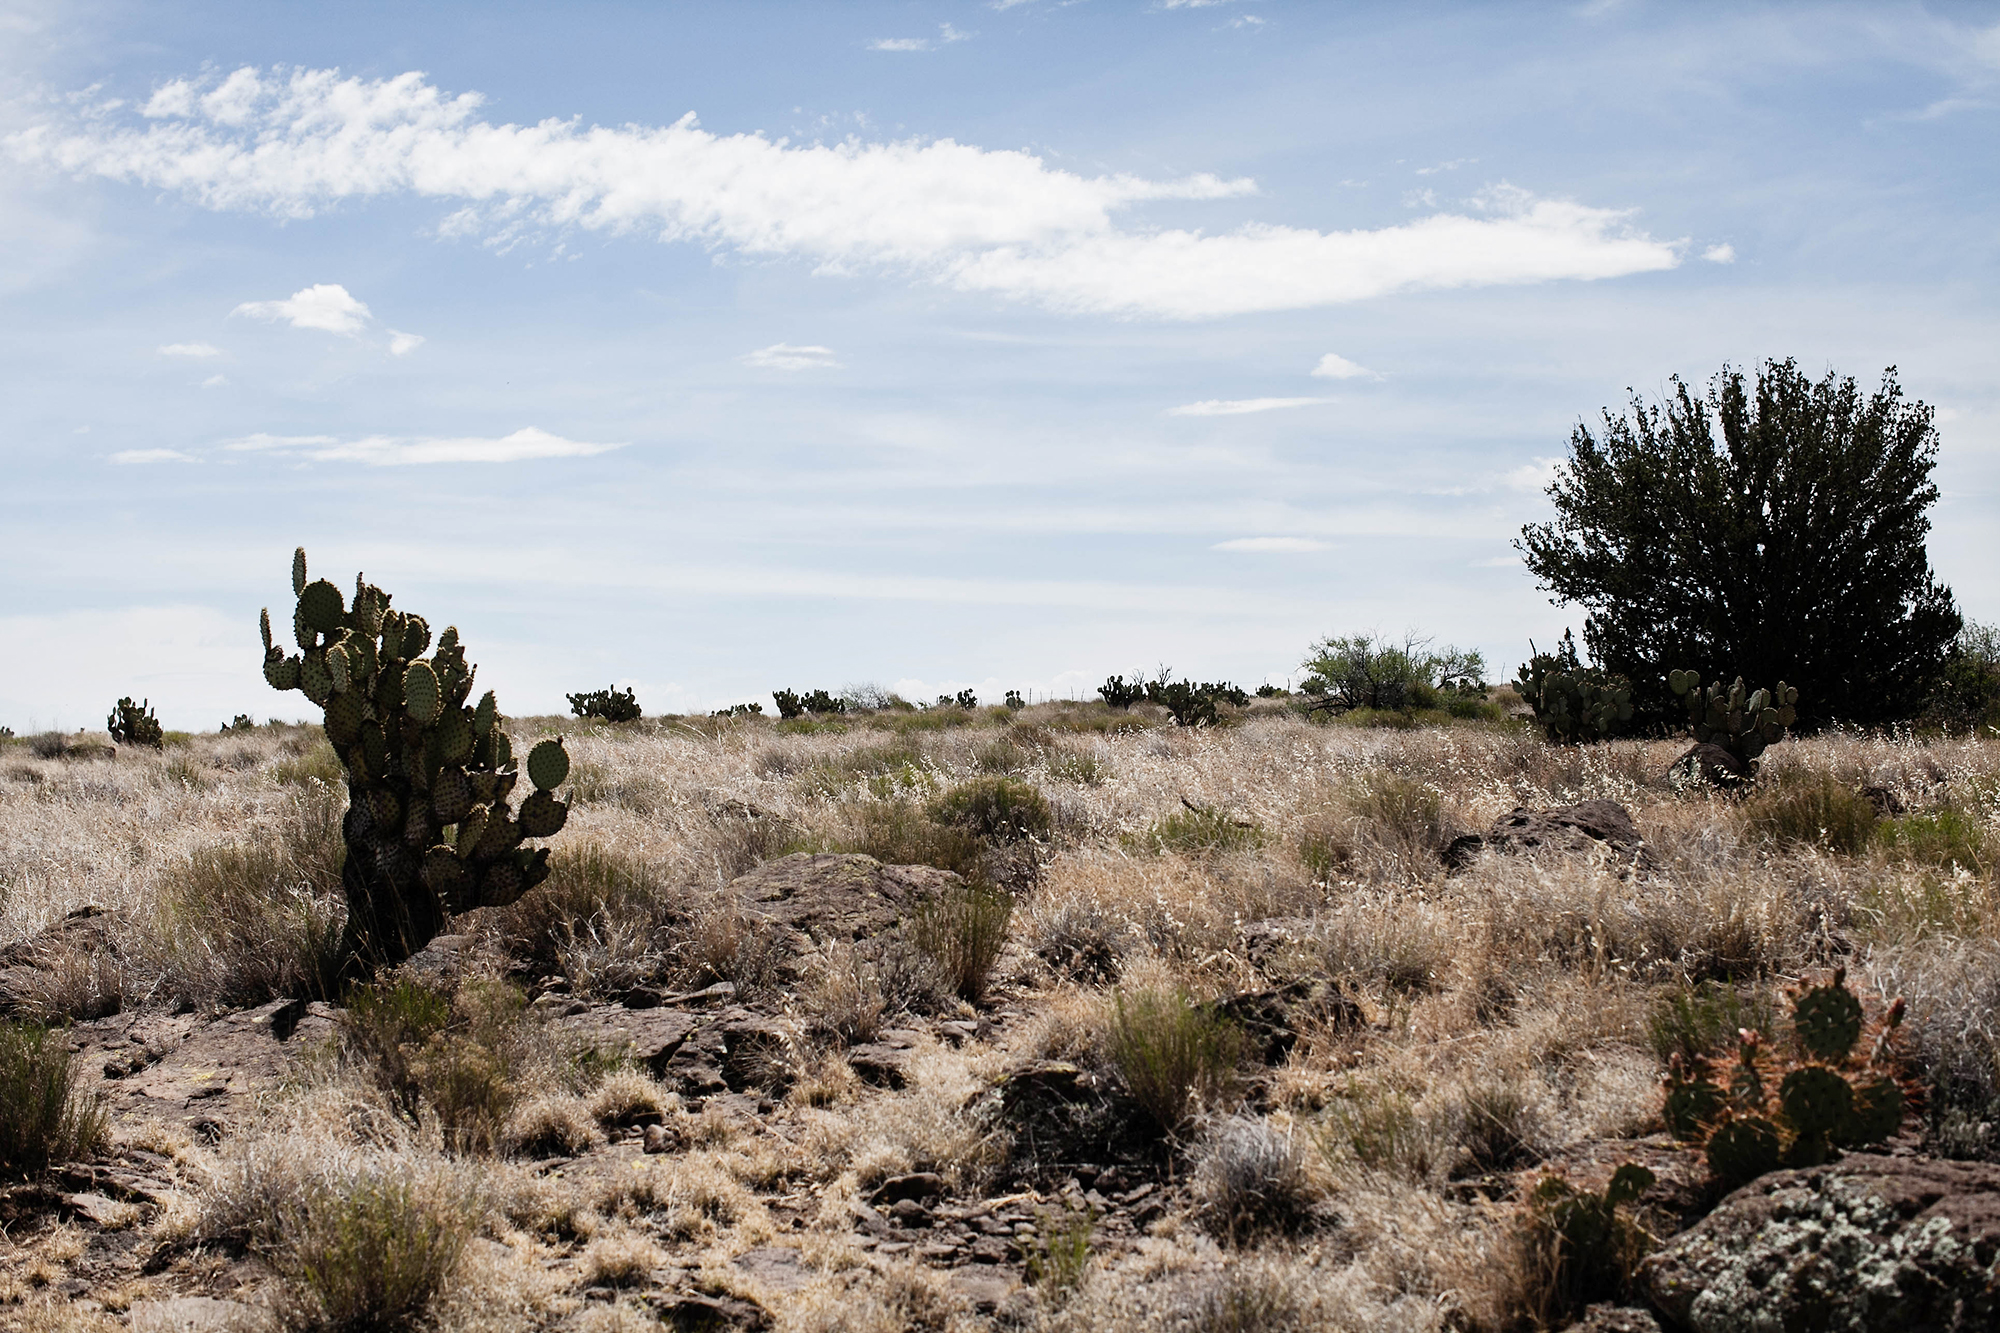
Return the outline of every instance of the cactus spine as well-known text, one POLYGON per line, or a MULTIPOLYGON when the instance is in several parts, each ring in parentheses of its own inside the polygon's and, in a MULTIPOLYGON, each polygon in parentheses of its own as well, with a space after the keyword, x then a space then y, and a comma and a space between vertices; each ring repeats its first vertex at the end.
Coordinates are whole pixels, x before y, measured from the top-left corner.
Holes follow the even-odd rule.
POLYGON ((528 773, 536 789, 515 813, 508 800, 519 777, 492 691, 468 706, 476 668, 467 663, 455 628, 445 628, 430 656, 431 630, 420 616, 390 610, 391 595, 357 578, 351 602, 331 581, 309 581, 303 548, 292 557, 295 654, 274 642, 268 610, 260 616, 265 678, 275 689, 299 689, 324 711, 324 731, 345 766, 351 802, 342 826, 347 852, 342 879, 349 910, 345 943, 351 973, 401 962, 439 933, 449 913, 510 903, 547 877, 547 848, 523 848, 524 839, 551 837, 563 827, 569 809, 552 791, 568 777, 569 760, 559 741, 544 741, 531 752, 528 773))

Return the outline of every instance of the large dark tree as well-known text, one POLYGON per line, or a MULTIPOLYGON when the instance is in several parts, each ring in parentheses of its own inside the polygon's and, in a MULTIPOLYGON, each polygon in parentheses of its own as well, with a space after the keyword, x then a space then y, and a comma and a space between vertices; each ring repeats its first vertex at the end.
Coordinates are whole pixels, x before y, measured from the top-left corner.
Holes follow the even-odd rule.
POLYGON ((1666 401, 1649 405, 1635 394, 1626 417, 1604 412, 1601 437, 1580 423, 1548 493, 1558 512, 1554 522, 1526 526, 1517 547, 1542 587, 1588 611, 1584 640, 1599 664, 1631 677, 1641 717, 1664 722, 1679 712, 1663 678, 1671 667, 1694 667, 1708 680, 1744 677, 1755 687, 1782 679, 1799 688, 1801 721, 1874 723, 1913 716, 1922 706, 1962 621, 1949 590, 1934 578, 1926 557, 1927 511, 1939 494, 1931 478, 1938 448, 1932 408, 1904 400, 1892 366, 1873 396, 1834 373, 1814 382, 1789 360, 1766 362, 1752 383, 1727 365, 1701 396, 1676 377, 1666 401))

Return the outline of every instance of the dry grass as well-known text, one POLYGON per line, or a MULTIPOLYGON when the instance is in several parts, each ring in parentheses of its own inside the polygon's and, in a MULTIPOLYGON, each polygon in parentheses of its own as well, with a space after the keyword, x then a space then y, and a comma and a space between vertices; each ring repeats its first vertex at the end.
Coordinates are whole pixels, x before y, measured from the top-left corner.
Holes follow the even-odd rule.
MULTIPOLYGON (((1991 942, 2000 923, 2000 742, 1829 735, 1779 746, 1750 798, 1675 788, 1666 771, 1681 747, 1665 741, 1557 749, 1501 725, 1388 729, 1307 724, 1262 704, 1234 727, 1179 732, 1151 714, 1066 705, 781 727, 766 719, 588 726, 550 718, 515 722, 517 748, 546 731, 567 734, 579 799, 545 887, 468 925, 527 982, 553 978, 587 999, 726 978, 806 1031, 789 1093, 763 1124, 687 1108, 643 1073, 576 1069, 536 1042, 516 1000, 451 1015, 409 1042, 407 1078, 352 1060, 277 1096, 254 1136, 180 1147, 195 1204, 145 1225, 164 1243, 260 1256, 271 1302, 309 1324, 331 1309, 272 1220, 359 1255, 376 1224, 320 1205, 357 1182, 407 1181, 368 1196, 427 1242, 403 1257, 426 1320, 450 1328, 616 1327, 662 1274, 696 1274, 708 1290, 748 1290, 731 1261, 789 1228, 784 1200, 817 1267, 798 1289, 757 1291, 783 1329, 985 1327, 931 1268, 855 1249, 851 1205, 889 1175, 936 1170, 958 1198, 1009 1189, 1010 1129, 984 1091, 1014 1061, 1061 1058, 1110 1077, 1133 1052, 1131 996, 1171 997, 1173 1011, 1299 979, 1329 981, 1365 1021, 1303 1025, 1288 1059, 1268 1071, 1216 1057, 1159 1082, 1160 1115, 1181 1129, 1175 1172, 1191 1205, 1125 1248, 1088 1246, 1073 1289, 1039 1289, 1008 1317, 1040 1329, 1508 1328, 1541 1290, 1510 1205, 1478 1200, 1477 1190, 1656 1126, 1661 1060, 1831 962, 1911 1002, 1905 1047, 1930 1092, 1925 1131, 1934 1150, 2000 1159, 2000 969, 1991 942), (775 944, 717 894, 756 861, 799 846, 854 848, 957 868, 1011 888, 1015 904, 986 974, 996 1041, 919 1045, 904 1089, 863 1087, 838 1052, 917 1012, 964 1009, 925 967, 828 949, 795 984, 775 971, 775 944), (1439 848, 1508 812, 1603 797, 1627 805, 1648 843, 1646 863, 1486 856, 1446 875, 1439 848), (995 774, 1040 792, 1048 817, 1019 845, 934 803, 995 774), (486 1150, 570 1153, 628 1154, 617 1175, 546 1176, 486 1150), (638 1158, 633 1127, 658 1120, 678 1150, 638 1158), (994 847, 1030 847, 1015 878, 994 847), (621 1294, 585 1303, 586 1284, 621 1294)), ((309 729, 263 727, 109 761, 0 752, 0 948, 91 904, 108 909, 115 953, 48 959, 49 1010, 81 1014, 110 1003, 221 1006, 313 991, 321 947, 338 924, 338 766, 309 729)), ((44 1246, 29 1261, 58 1276, 70 1261, 44 1246)))

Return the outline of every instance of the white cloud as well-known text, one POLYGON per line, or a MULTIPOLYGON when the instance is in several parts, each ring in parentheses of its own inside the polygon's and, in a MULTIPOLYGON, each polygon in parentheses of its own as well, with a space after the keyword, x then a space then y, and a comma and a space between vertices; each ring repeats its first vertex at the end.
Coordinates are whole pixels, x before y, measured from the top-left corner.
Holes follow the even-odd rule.
POLYGON ((1480 159, 1472 157, 1455 159, 1430 166, 1416 169, 1414 174, 1424 176, 1454 171, 1466 165, 1477 163, 1480 159))
POLYGON ((1470 568, 1503 568, 1519 566, 1523 563, 1521 557, 1514 555, 1485 558, 1471 562, 1470 568))
POLYGON ((168 448, 152 448, 120 451, 110 455, 110 461, 115 464, 125 465, 167 462, 198 462, 195 457, 184 452, 168 448))
POLYGON ((1330 402, 1331 399, 1316 397, 1268 397, 1239 400, 1204 400, 1168 409, 1167 414, 1177 416, 1217 416, 1238 415, 1293 408, 1330 402))
POLYGON ((1563 460, 1559 458, 1535 458, 1532 462, 1510 470, 1503 479, 1506 485, 1514 489, 1526 491, 1544 491, 1554 480, 1559 466, 1563 460))
POLYGON ((449 463, 502 463, 536 459, 592 456, 625 447, 624 443, 589 443, 568 440, 530 426, 499 439, 472 437, 455 438, 370 436, 348 441, 331 436, 276 436, 258 433, 225 444, 228 451, 272 454, 312 461, 353 461, 376 467, 449 463))
POLYGON ((1710 246, 1702 252, 1701 258, 1709 262, 1724 264, 1732 263, 1736 259, 1736 254, 1732 245, 1725 243, 1710 246))
POLYGON ((229 383, 227 377, 221 374, 215 374, 203 380, 200 387, 205 389, 223 387, 229 383))
POLYGON ((174 343, 160 346, 157 350, 159 355, 201 359, 210 358, 222 355, 221 349, 205 342, 195 343, 174 343))
POLYGON ((1227 23, 1227 27, 1239 29, 1253 29, 1265 25, 1265 20, 1260 17, 1252 15, 1246 15, 1230 19, 1227 23))
POLYGON ((841 367, 833 350, 823 346, 809 345, 795 346, 783 342, 742 355, 743 364, 758 368, 791 371, 841 367))
POLYGON ((1330 543, 1313 539, 1290 537, 1259 537, 1234 539, 1216 543, 1210 549, 1237 552, 1288 553, 1303 553, 1333 549, 1330 543))
POLYGON ((940 34, 938 38, 894 38, 878 39, 870 43, 870 49, 888 52, 920 52, 971 39, 971 34, 959 30, 949 23, 940 24, 940 34))
POLYGON ((362 332, 372 317, 367 306, 354 297, 340 284, 315 284, 296 293, 287 299, 244 303, 232 310, 232 315, 244 315, 267 320, 289 322, 294 328, 324 331, 346 336, 354 336, 362 332))
POLYGON ((423 336, 395 330, 390 330, 389 350, 392 355, 401 356, 422 345, 426 340, 423 336))
POLYGON ((1343 380, 1367 378, 1381 378, 1377 373, 1334 353, 1326 353, 1309 373, 1315 377, 1343 380))
POLYGON ((495 124, 479 117, 479 95, 447 96, 415 73, 373 81, 312 69, 262 75, 246 68, 207 93, 162 87, 138 122, 102 107, 6 137, 16 159, 182 193, 209 207, 303 218, 346 200, 409 194, 452 203, 450 230, 520 241, 535 229, 585 228, 800 258, 827 272, 885 268, 956 288, 1078 313, 1193 319, 1357 301, 1410 290, 1605 278, 1676 267, 1681 247, 1635 230, 1628 213, 1498 187, 1463 213, 1445 212, 1377 230, 1326 231, 1248 222, 1222 233, 1118 225, 1118 214, 1150 200, 1227 200, 1255 194, 1254 182, 1203 173, 1176 180, 1076 175, 1023 150, 987 150, 949 140, 794 145, 751 134, 711 135, 690 115, 670 125, 602 127, 553 118, 531 125, 495 124))

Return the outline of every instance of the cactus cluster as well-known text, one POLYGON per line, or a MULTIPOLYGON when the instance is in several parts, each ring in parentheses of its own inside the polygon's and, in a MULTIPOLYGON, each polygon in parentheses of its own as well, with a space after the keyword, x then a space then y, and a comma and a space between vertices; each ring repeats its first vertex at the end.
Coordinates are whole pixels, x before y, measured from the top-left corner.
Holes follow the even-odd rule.
POLYGON ((1530 661, 1518 669, 1516 690, 1532 709, 1537 724, 1551 743, 1584 743, 1605 740, 1619 733, 1633 717, 1632 690, 1626 678, 1581 663, 1572 634, 1567 631, 1553 653, 1532 652, 1530 661))
POLYGON ((1772 744, 1778 742, 1795 720, 1799 690, 1780 680, 1774 689, 1748 691, 1741 676, 1727 688, 1719 682, 1702 689, 1699 672, 1691 670, 1673 670, 1667 679, 1672 691, 1686 703, 1695 741, 1725 748, 1748 767, 1772 744))
POLYGON ((117 702, 107 719, 107 730, 115 744, 144 746, 156 749, 164 749, 164 732, 146 699, 136 703, 126 696, 117 702))
POLYGON ((1739 1031, 1735 1058, 1722 1070, 1675 1055, 1665 1081, 1664 1119, 1678 1138, 1703 1146, 1711 1172, 1732 1188, 1780 1167, 1813 1166, 1825 1161, 1838 1148, 1876 1143, 1893 1135, 1901 1125, 1908 1099, 1894 1074, 1891 1045, 1906 1008, 1898 998, 1876 1026, 1872 1042, 1862 1003, 1846 985, 1842 968, 1825 984, 1800 990, 1794 997, 1792 1049, 1776 1049, 1757 1032, 1739 1031))
POLYGON ((547 848, 529 850, 524 841, 551 837, 563 828, 569 807, 554 794, 568 776, 569 760, 560 740, 542 741, 529 752, 525 770, 534 790, 512 806, 519 771, 491 690, 468 705, 476 668, 467 663, 455 628, 445 628, 432 648, 431 628, 421 616, 391 610, 389 594, 358 577, 351 603, 331 581, 308 581, 304 550, 293 556, 295 653, 274 642, 268 609, 260 617, 266 681, 279 690, 298 689, 324 711, 324 731, 346 769, 350 803, 342 828, 347 851, 342 880, 349 907, 346 944, 351 966, 367 968, 401 961, 437 935, 449 913, 510 903, 547 877, 547 848))
POLYGON ((614 686, 601 690, 566 694, 574 716, 580 718, 595 718, 615 723, 639 720, 643 709, 637 704, 635 689, 630 687, 621 692, 614 686))

